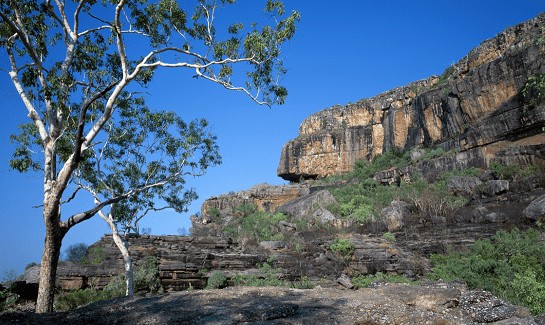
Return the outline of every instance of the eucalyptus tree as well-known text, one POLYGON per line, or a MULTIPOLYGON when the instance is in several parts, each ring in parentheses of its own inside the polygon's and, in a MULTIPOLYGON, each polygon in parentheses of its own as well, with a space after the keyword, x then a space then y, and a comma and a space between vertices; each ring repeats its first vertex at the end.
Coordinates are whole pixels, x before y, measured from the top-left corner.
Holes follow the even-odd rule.
MULTIPOLYGON (((299 15, 296 11, 286 13, 281 1, 265 0, 265 23, 242 23, 227 16, 220 25, 217 19, 224 8, 236 5, 234 0, 195 0, 191 1, 159 0, 151 2, 140 0, 5 0, 0 2, 0 41, 7 63, 1 70, 7 72, 26 110, 31 126, 23 125, 18 136, 22 144, 15 152, 10 166, 22 172, 34 169, 43 171, 43 217, 46 235, 41 264, 39 289, 36 312, 52 312, 56 272, 63 237, 74 226, 94 216, 98 211, 114 203, 109 199, 62 219, 61 208, 75 195, 69 185, 80 165, 86 158, 119 107, 129 107, 136 93, 154 79, 154 71, 160 67, 184 69, 197 79, 210 81, 231 90, 242 92, 261 105, 282 104, 287 96, 287 89, 278 83, 284 71, 281 58, 281 46, 293 36, 299 15), (41 158, 34 157, 35 145, 40 149, 41 158), (37 135, 39 143, 32 143, 30 135, 37 135)), ((133 196, 128 192, 124 200, 133 196)))
POLYGON ((138 231, 138 222, 150 212, 172 209, 178 212, 187 212, 188 204, 198 197, 193 188, 185 189, 187 177, 203 176, 207 168, 221 162, 215 137, 207 129, 207 121, 198 119, 187 124, 174 113, 165 111, 151 112, 146 107, 132 106, 128 109, 120 109, 118 117, 110 120, 106 125, 103 140, 89 149, 90 155, 76 170, 74 180, 76 190, 83 189, 92 195, 96 206, 103 206, 102 202, 110 202, 109 206, 103 207, 98 213, 110 226, 114 241, 123 256, 125 272, 126 295, 130 296, 134 295, 133 268, 132 259, 129 252, 127 235, 138 231))

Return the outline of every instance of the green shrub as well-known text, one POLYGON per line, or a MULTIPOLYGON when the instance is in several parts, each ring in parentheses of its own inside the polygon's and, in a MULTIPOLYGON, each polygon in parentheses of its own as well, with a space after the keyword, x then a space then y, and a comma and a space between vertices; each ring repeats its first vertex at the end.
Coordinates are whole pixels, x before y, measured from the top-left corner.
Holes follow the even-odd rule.
MULTIPOLYGON (((124 275, 119 275, 115 277, 101 290, 90 288, 59 293, 55 298, 55 311, 67 311, 89 303, 102 300, 106 300, 125 295, 126 287, 124 275)), ((157 261, 156 257, 152 256, 148 256, 143 258, 135 269, 134 274, 134 280, 135 292, 144 291, 154 293, 159 293, 163 291, 159 276, 157 261)))
POLYGON ((28 263, 25 267, 25 271, 34 266, 39 265, 39 264, 35 262, 32 262, 28 263))
POLYGON ((545 285, 545 245, 540 239, 540 233, 534 229, 523 232, 516 229, 510 232, 500 231, 490 239, 476 241, 467 253, 455 253, 447 255, 432 255, 431 259, 433 267, 432 272, 428 275, 432 279, 440 279, 451 281, 458 279, 465 281, 470 288, 481 288, 492 292, 502 298, 527 307, 535 314, 545 312, 545 295, 543 289, 545 285))
MULTIPOLYGON (((159 273, 156 256, 147 256, 140 260, 138 266, 135 266, 133 276, 135 292, 161 293, 163 290, 159 277, 159 273)), ((109 291, 112 296, 125 296, 126 288, 125 276, 123 274, 115 277, 104 288, 105 291, 109 291)))
POLYGON ((110 291, 104 290, 99 290, 88 288, 87 289, 77 290, 72 291, 68 292, 64 292, 57 295, 56 294, 54 306, 56 311, 64 311, 71 310, 76 308, 96 301, 103 300, 111 299, 115 296, 110 291))
POLYGON ((0 312, 1 312, 8 309, 12 307, 16 304, 20 297, 16 294, 11 292, 7 289, 3 290, 0 290, 0 312))
POLYGON ((140 260, 139 264, 134 273, 134 280, 135 292, 144 291, 154 293, 159 293, 163 291, 163 289, 159 277, 159 272, 157 258, 154 256, 147 256, 140 260))
POLYGON ((354 243, 349 239, 336 238, 332 243, 331 242, 330 248, 333 252, 341 256, 344 260, 348 260, 353 254, 356 248, 354 243))
POLYGON ((206 214, 212 218, 216 223, 220 223, 222 221, 221 218, 220 210, 216 208, 212 207, 213 208, 209 208, 206 212, 206 214))
POLYGON ((241 215, 232 219, 224 228, 224 232, 235 238, 246 238, 253 239, 259 242, 261 241, 274 240, 284 240, 284 234, 280 233, 277 227, 280 221, 289 221, 289 217, 281 213, 272 214, 264 211, 259 211, 252 205, 242 205, 235 210, 241 215))
POLYGON ((420 158, 419 160, 422 161, 436 158, 444 156, 446 153, 447 155, 447 151, 445 151, 443 147, 437 147, 433 148, 428 148, 420 158))
POLYGON ((545 74, 538 74, 530 77, 523 88, 522 93, 526 103, 532 106, 536 106, 543 102, 545 98, 545 74))
POLYGON ((299 281, 293 282, 292 283, 290 287, 297 289, 311 289, 315 287, 313 283, 307 276, 304 276, 300 278, 299 281))
POLYGON ((518 180, 534 176, 542 172, 542 168, 540 166, 536 165, 523 166, 519 165, 505 165, 497 163, 492 163, 490 167, 498 176, 498 177, 502 179, 513 180, 518 180))
POLYGON ((87 254, 81 261, 82 264, 86 264, 95 265, 100 264, 104 261, 105 255, 105 253, 102 247, 98 246, 93 246, 88 249, 87 254))
POLYGON ((85 259, 88 255, 88 246, 84 243, 79 243, 71 245, 65 250, 65 260, 78 263, 84 261, 85 259))
POLYGON ((400 283, 417 284, 418 282, 397 274, 387 274, 380 272, 375 273, 377 274, 371 275, 360 275, 355 277, 351 279, 352 283, 356 289, 368 287, 374 283, 379 282, 396 283, 400 283))
POLYGON ((223 272, 219 271, 214 271, 208 279, 206 289, 218 289, 223 288, 228 285, 227 284, 227 278, 223 272))
POLYGON ((123 275, 116 275, 103 289, 103 290, 109 292, 110 296, 113 297, 120 297, 125 295, 126 293, 126 285, 125 276, 123 275))
POLYGON ((244 275, 240 274, 236 275, 233 279, 234 284, 238 286, 265 287, 263 286, 287 286, 287 282, 280 278, 282 270, 279 268, 274 268, 273 265, 274 260, 270 259, 259 267, 260 275, 244 275))
POLYGON ((394 234, 390 232, 387 232, 383 234, 383 238, 389 242, 392 243, 396 242, 396 239, 394 234))

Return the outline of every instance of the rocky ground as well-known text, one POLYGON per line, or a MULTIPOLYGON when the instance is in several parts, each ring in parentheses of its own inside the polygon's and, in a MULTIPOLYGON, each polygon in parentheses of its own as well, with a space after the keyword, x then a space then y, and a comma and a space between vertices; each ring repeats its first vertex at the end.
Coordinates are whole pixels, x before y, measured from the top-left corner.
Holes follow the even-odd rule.
POLYGON ((48 315, 38 315, 31 312, 21 312, 0 314, 0 324, 485 324, 545 324, 545 317, 533 318, 525 308, 516 307, 499 299, 484 291, 469 291, 461 284, 430 283, 417 285, 393 284, 379 284, 371 288, 355 290, 344 290, 332 288, 318 288, 306 290, 271 287, 256 288, 252 287, 230 287, 225 289, 188 291, 168 293, 154 296, 137 298, 122 298, 94 303, 66 313, 56 313, 48 315))

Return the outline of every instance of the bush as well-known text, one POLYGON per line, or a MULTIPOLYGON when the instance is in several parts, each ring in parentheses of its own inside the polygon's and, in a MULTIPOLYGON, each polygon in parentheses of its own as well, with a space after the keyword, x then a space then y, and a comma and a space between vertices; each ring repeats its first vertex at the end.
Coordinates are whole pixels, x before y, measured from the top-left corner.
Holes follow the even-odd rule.
POLYGON ((385 274, 381 272, 377 272, 376 274, 372 275, 360 275, 355 277, 351 280, 353 284, 356 289, 368 287, 374 283, 379 282, 396 283, 400 283, 417 284, 418 282, 409 279, 403 276, 395 274, 385 274))
POLYGON ((79 243, 71 245, 65 250, 65 260, 67 261, 76 262, 78 263, 84 261, 88 254, 88 247, 86 244, 82 243, 79 243))
POLYGON ((353 254, 355 250, 355 245, 351 240, 347 239, 336 238, 332 243, 331 242, 330 248, 333 252, 341 256, 344 260, 348 260, 353 254))
POLYGON ((32 262, 28 263, 25 267, 25 271, 34 266, 39 265, 39 264, 35 262, 32 262))
POLYGON ((280 221, 289 221, 289 217, 281 213, 272 214, 264 211, 259 211, 252 205, 242 205, 236 209, 237 213, 241 215, 232 219, 224 228, 224 232, 236 238, 246 238, 253 239, 258 242, 272 240, 283 240, 284 236, 277 227, 280 221))
POLYGON ((542 172, 542 168, 540 166, 536 165, 523 166, 519 165, 505 165, 497 163, 492 163, 490 167, 498 176, 500 179, 513 180, 519 180, 527 178, 532 176, 537 175, 542 172))
POLYGON ((389 242, 392 243, 396 242, 396 239, 394 234, 390 232, 387 232, 383 234, 383 238, 389 242))
POLYGON ((86 256, 81 261, 82 264, 87 264, 94 265, 101 264, 104 260, 105 256, 105 253, 102 247, 98 246, 93 246, 89 248, 86 256))
POLYGON ((280 278, 282 270, 279 268, 274 268, 273 265, 274 260, 270 258, 259 267, 260 276, 254 275, 245 275, 237 274, 233 279, 234 284, 240 286, 264 287, 265 286, 287 286, 287 282, 280 278))
POLYGON ((159 293, 163 291, 163 289, 159 277, 159 272, 157 260, 156 256, 145 256, 140 262, 134 273, 134 280, 135 292, 144 291, 154 293, 159 293))
POLYGON ((289 286, 296 289, 310 289, 314 288, 314 284, 313 283, 307 276, 304 276, 300 278, 299 281, 294 282, 289 286))
POLYGON ((530 77, 523 88, 522 93, 526 103, 532 106, 536 106, 543 102, 545 98, 545 74, 538 74, 530 77))
POLYGON ((111 299, 117 296, 110 291, 106 290, 99 290, 88 288, 87 289, 77 290, 61 293, 57 295, 56 294, 54 306, 56 311, 68 311, 87 304, 98 301, 103 300, 111 299))
POLYGON ((11 292, 7 289, 3 290, 0 290, 0 312, 1 312, 8 309, 12 307, 16 304, 20 297, 16 294, 11 292))
POLYGON ((219 271, 214 271, 208 279, 206 289, 218 289, 223 288, 228 285, 227 284, 227 278, 223 272, 219 271))
POLYGON ((545 245, 540 239, 540 233, 534 229, 523 232, 516 229, 510 232, 500 231, 490 239, 476 241, 467 253, 455 253, 447 255, 432 255, 431 259, 433 267, 432 272, 428 275, 432 279, 440 279, 451 281, 458 279, 466 281, 470 288, 481 288, 492 292, 501 298, 509 300, 513 303, 528 307, 535 315, 545 312, 545 274, 545 245))
POLYGON ((0 283, 4 285, 6 287, 10 287, 19 277, 15 270, 4 270, 0 276, 0 283))
MULTIPOLYGON (((117 297, 125 296, 126 288, 125 279, 124 275, 119 275, 115 277, 101 290, 90 288, 66 292, 56 295, 55 300, 55 310, 60 311, 67 311, 92 302, 111 299, 117 297)), ((163 289, 159 278, 159 274, 156 257, 152 256, 147 256, 140 260, 139 265, 135 268, 134 275, 134 280, 135 292, 142 292, 161 293, 163 289)))

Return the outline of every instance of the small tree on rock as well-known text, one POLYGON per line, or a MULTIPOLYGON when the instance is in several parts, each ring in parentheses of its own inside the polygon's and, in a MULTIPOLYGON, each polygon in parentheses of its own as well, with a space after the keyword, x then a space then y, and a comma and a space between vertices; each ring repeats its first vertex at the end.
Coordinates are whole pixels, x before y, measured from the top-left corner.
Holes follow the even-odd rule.
POLYGON ((198 197, 195 191, 184 187, 187 177, 202 176, 209 166, 213 166, 221 162, 215 137, 207 131, 207 121, 197 120, 187 124, 174 113, 165 111, 151 112, 145 107, 132 107, 128 110, 120 109, 118 118, 110 120, 103 142, 95 145, 89 150, 91 154, 75 173, 76 186, 91 193, 98 208, 104 202, 111 203, 97 212, 109 225, 115 242, 123 257, 125 270, 126 294, 131 297, 134 293, 133 266, 128 247, 127 235, 132 232, 138 232, 138 222, 149 213, 172 208, 179 213, 186 212, 189 204, 198 197), (120 121, 120 125, 113 125, 114 121, 120 121), (121 154, 123 159, 118 159, 121 154))

